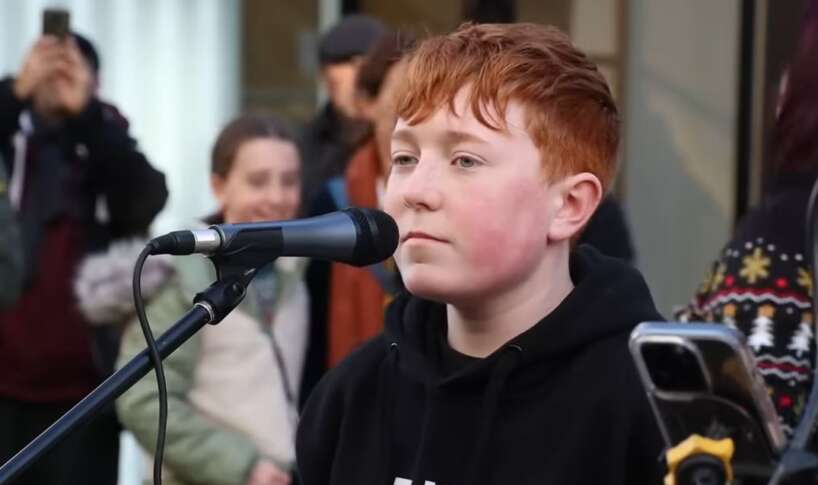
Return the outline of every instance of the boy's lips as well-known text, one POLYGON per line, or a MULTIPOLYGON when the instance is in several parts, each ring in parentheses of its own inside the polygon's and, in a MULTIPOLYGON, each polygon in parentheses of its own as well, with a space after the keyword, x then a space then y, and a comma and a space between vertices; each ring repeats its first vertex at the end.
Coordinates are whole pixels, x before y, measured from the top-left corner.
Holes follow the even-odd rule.
POLYGON ((421 231, 410 231, 402 238, 401 242, 405 242, 409 240, 427 240, 439 242, 448 242, 447 240, 437 237, 421 231))

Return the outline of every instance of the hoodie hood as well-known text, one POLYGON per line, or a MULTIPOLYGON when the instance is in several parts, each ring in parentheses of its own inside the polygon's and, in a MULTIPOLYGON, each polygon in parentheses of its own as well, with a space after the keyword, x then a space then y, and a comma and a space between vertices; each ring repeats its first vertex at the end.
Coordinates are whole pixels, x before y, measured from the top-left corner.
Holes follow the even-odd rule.
MULTIPOLYGON (((604 256, 590 246, 582 246, 573 252, 569 264, 574 289, 557 307, 528 330, 507 342, 486 358, 469 360, 453 369, 445 364, 444 352, 453 353, 446 342, 446 305, 403 295, 391 306, 386 319, 386 340, 390 347, 390 363, 400 373, 423 386, 426 395, 419 443, 412 473, 412 484, 423 484, 422 472, 430 466, 437 451, 426 431, 435 414, 443 395, 473 396, 479 399, 479 416, 474 423, 475 431, 465 483, 474 484, 487 483, 490 444, 499 420, 501 402, 504 396, 519 398, 553 386, 560 378, 577 371, 570 367, 571 357, 599 348, 598 365, 610 365, 620 358, 608 353, 611 347, 627 347, 621 336, 628 335, 635 325, 646 320, 661 320, 642 276, 631 266, 617 259, 604 256), (608 355, 609 362, 604 362, 604 355, 608 355)), ((595 370, 586 368, 576 377, 581 385, 586 383, 595 370)), ((382 386, 387 387, 393 378, 383 373, 382 386)))
POLYGON ((542 364, 595 342, 630 332, 637 323, 650 320, 661 320, 644 279, 637 270, 620 260, 603 255, 590 246, 584 245, 573 252, 570 261, 570 274, 575 287, 569 295, 550 313, 529 329, 511 340, 485 359, 475 359, 472 363, 448 376, 443 365, 441 343, 445 342, 446 326, 446 305, 401 294, 387 312, 385 335, 390 345, 397 348, 400 355, 400 370, 413 378, 429 385, 444 385, 469 382, 476 384, 484 384, 499 360, 510 351, 518 353, 515 373, 525 372, 526 368, 539 368, 542 364))
POLYGON ((661 482, 661 439, 626 343, 632 327, 645 320, 660 320, 642 276, 625 262, 603 256, 591 247, 579 247, 571 256, 570 269, 575 288, 557 307, 528 330, 505 343, 487 358, 477 359, 459 356, 446 343, 446 306, 403 293, 388 308, 384 335, 369 342, 331 372, 312 394, 302 417, 299 438, 299 466, 306 485, 361 483, 473 485, 564 483, 581 484, 644 485, 661 482))

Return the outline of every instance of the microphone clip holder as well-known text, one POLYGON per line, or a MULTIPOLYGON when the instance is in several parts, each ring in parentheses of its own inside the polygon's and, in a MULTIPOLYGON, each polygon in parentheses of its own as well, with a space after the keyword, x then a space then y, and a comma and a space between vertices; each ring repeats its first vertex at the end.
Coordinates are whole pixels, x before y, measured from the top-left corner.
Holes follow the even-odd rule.
POLYGON ((246 287, 252 279, 256 272, 268 264, 272 263, 277 257, 270 257, 269 251, 257 250, 251 247, 245 247, 234 251, 221 253, 215 253, 208 256, 216 271, 217 275, 217 280, 220 281, 230 278, 235 278, 246 287))

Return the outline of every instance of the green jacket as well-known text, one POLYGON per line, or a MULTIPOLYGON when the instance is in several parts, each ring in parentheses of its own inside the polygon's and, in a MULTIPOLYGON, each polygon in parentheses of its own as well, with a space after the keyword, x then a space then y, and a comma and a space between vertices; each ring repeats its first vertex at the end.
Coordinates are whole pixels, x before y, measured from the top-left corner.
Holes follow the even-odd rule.
POLYGON ((0 276, 0 309, 13 305, 19 296, 21 291, 23 274, 23 255, 18 225, 8 198, 8 181, 4 166, 0 162, 0 276))
MULTIPOLYGON (((247 335, 263 326, 258 301, 249 290, 248 295, 239 307, 220 324, 203 328, 164 361, 168 393, 168 420, 164 460, 165 466, 164 481, 169 485, 190 484, 243 485, 256 462, 262 456, 285 470, 293 467, 294 455, 276 450, 292 446, 294 427, 266 416, 267 409, 281 407, 281 383, 269 381, 270 376, 280 376, 273 354, 247 358, 250 368, 242 369, 244 360, 236 352, 254 352, 239 348, 244 344, 264 353, 267 346, 262 333, 247 335), (208 385, 212 395, 220 392, 213 387, 236 386, 243 395, 223 396, 221 400, 208 398, 208 385), (255 439, 249 436, 255 430, 247 427, 258 417, 259 429, 267 422, 272 422, 255 439), (268 439, 284 443, 266 447, 272 451, 264 454, 262 442, 268 439), (244 412, 244 424, 231 422, 234 415, 238 420, 244 412), (261 397, 255 396, 252 390, 260 387, 261 397), (242 378, 253 381, 243 387, 242 378), (259 401, 252 410, 254 400, 259 401)), ((175 273, 147 306, 147 317, 157 338, 190 308, 194 294, 215 280, 215 273, 203 257, 174 258, 175 273)), ((155 373, 151 372, 117 400, 117 411, 125 427, 132 432, 145 449, 154 451, 158 418, 158 397, 155 373)), ((287 320, 298 320, 306 331, 306 298, 299 268, 291 272, 278 271, 282 297, 278 306, 297 307, 287 320), (293 296, 297 290, 305 296, 293 296)), ((138 321, 134 317, 125 330, 117 366, 121 367, 146 347, 138 321)))

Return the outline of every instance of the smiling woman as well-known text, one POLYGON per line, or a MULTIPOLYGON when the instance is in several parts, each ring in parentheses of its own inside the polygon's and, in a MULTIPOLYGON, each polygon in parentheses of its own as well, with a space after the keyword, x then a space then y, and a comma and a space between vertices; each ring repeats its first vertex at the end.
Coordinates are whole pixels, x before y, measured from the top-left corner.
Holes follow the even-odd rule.
POLYGON ((273 119, 253 116, 244 116, 232 122, 222 131, 213 149, 211 174, 211 185, 225 221, 230 223, 288 219, 294 217, 300 203, 300 164, 297 150, 287 129, 279 122, 273 119))
MULTIPOLYGON (((301 275, 301 261, 293 258, 281 258, 260 270, 249 287, 245 301, 218 326, 207 326, 164 361, 169 393, 165 484, 208 484, 289 485, 294 464, 294 436, 299 388, 307 340, 308 301, 301 275)), ((219 213, 210 219, 214 222, 238 223, 294 217, 298 209, 300 196, 300 160, 291 136, 278 120, 261 116, 242 116, 224 127, 212 150, 211 180, 213 191, 219 203, 219 213)), ((195 292, 216 277, 202 258, 175 258, 166 281, 149 303, 148 314, 157 335, 167 329, 177 315, 183 314, 195 292)), ((156 383, 152 375, 142 379, 117 402, 120 419, 146 449, 154 443, 156 430, 156 383)), ((144 347, 139 326, 129 322, 124 333, 119 365, 124 365, 144 347)))

